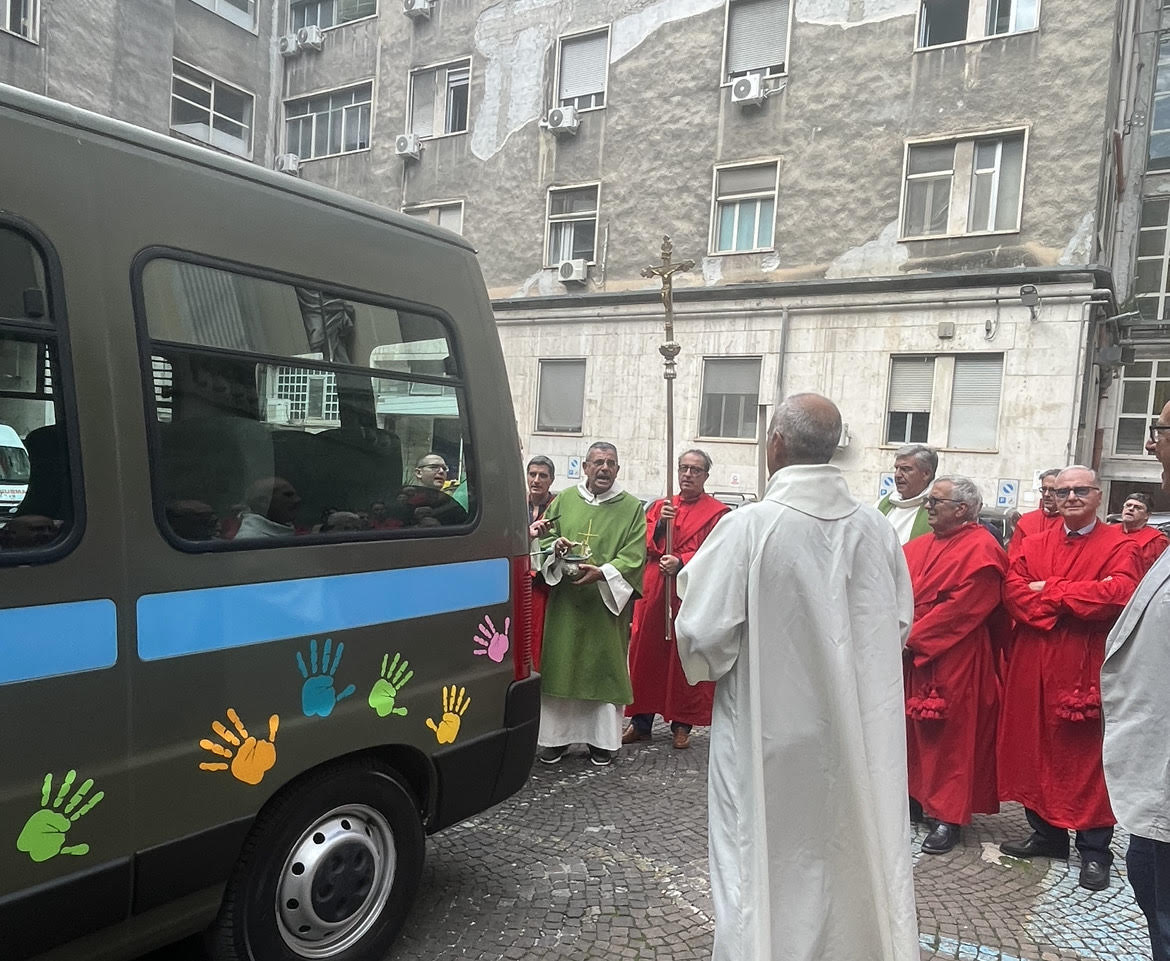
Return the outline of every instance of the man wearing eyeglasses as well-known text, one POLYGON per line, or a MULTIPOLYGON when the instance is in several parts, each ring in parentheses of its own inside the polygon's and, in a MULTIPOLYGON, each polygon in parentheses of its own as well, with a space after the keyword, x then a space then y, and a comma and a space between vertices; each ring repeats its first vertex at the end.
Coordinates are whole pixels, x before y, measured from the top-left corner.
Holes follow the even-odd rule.
MULTIPOLYGON (((1100 674, 1104 722, 1104 769, 1113 808, 1120 823, 1131 833, 1126 859, 1127 874, 1136 899, 1146 917, 1154 961, 1170 960, 1170 821, 1170 782, 1166 779, 1170 763, 1170 697, 1166 680, 1170 675, 1170 550, 1162 554, 1147 574, 1106 640, 1106 658, 1100 674)), ((1162 463, 1162 491, 1170 491, 1170 403, 1151 426, 1146 449, 1162 463)))
POLYGON ((1040 504, 1038 508, 1025 514, 1019 519, 1008 545, 1009 558, 1018 553, 1027 537, 1039 534, 1051 527, 1061 523, 1061 514, 1054 493, 1056 486, 1056 479, 1060 472, 1059 468, 1051 468, 1040 474, 1040 504))
POLYGON ((401 526, 433 527, 467 523, 469 516, 467 510, 444 490, 448 476, 448 467, 443 455, 431 451, 418 459, 414 468, 413 482, 403 487, 387 510, 401 526))
POLYGON ((998 745, 1000 797, 1022 803, 1033 833, 1023 841, 1000 844, 1001 851, 1011 857, 1069 858, 1068 830, 1074 830, 1081 859, 1080 886, 1093 891, 1108 887, 1114 817, 1106 789, 1102 765, 1101 701, 1098 688, 1106 634, 1141 580, 1137 545, 1116 527, 1097 521, 1101 492, 1096 472, 1080 465, 1061 470, 1054 493, 1063 523, 1027 540, 1012 560, 1005 583, 1005 602, 1016 623, 1004 686, 998 745))
POLYGON ((992 636, 1000 609, 1007 556, 992 534, 977 522, 983 499, 976 484, 966 477, 954 476, 937 479, 925 501, 933 534, 911 540, 904 548, 914 593, 914 620, 904 653, 909 791, 935 825, 920 847, 924 853, 938 855, 950 851, 960 840, 962 826, 969 824, 973 813, 995 813, 999 810, 995 762, 995 736, 1000 698, 992 636))
POLYGON ((691 686, 684 675, 675 644, 666 640, 665 591, 672 590, 672 609, 676 614, 680 603, 671 580, 691 558, 729 508, 704 491, 712 462, 707 454, 695 448, 682 454, 678 460, 679 493, 670 500, 660 499, 647 510, 647 559, 642 598, 635 603, 631 636, 630 669, 634 700, 624 711, 631 722, 622 735, 623 745, 650 739, 654 715, 659 714, 670 723, 673 749, 687 749, 693 725, 710 726, 714 684, 706 681, 691 686), (666 527, 673 523, 672 553, 665 552, 666 527))

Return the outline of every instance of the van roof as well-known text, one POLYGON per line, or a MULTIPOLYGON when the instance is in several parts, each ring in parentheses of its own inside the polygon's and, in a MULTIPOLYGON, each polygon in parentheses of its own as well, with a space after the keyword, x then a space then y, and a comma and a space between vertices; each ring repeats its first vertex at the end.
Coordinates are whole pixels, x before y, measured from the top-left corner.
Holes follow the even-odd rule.
POLYGON ((73 127, 278 189, 288 193, 311 198, 317 202, 409 230, 475 252, 475 248, 464 238, 451 231, 373 203, 269 169, 261 165, 111 118, 0 82, 0 108, 73 127))
POLYGON ((17 432, 11 427, 4 424, 0 424, 0 446, 5 447, 17 447, 23 449, 24 446, 17 432))

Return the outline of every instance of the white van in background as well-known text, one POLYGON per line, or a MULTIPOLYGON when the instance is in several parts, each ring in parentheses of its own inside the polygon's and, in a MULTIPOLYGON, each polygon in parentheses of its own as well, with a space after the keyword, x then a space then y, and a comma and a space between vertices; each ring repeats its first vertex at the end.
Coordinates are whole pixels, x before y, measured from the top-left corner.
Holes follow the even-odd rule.
POLYGON ((27 491, 30 472, 30 464, 27 452, 16 431, 9 426, 0 423, 0 516, 13 512, 23 500, 27 491))

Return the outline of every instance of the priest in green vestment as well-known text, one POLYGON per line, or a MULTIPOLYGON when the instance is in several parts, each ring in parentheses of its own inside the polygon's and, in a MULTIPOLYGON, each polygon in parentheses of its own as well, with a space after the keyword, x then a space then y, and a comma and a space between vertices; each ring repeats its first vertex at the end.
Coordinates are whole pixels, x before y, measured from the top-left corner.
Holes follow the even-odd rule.
POLYGON ((550 590, 545 616, 541 669, 542 679, 540 761, 556 764, 573 743, 586 744, 593 764, 607 765, 620 747, 623 706, 633 701, 628 665, 629 630, 634 597, 640 594, 645 556, 645 513, 641 501, 616 485, 619 466, 616 447, 605 442, 591 445, 583 465, 585 481, 559 493, 544 516, 548 553, 541 570, 550 590))

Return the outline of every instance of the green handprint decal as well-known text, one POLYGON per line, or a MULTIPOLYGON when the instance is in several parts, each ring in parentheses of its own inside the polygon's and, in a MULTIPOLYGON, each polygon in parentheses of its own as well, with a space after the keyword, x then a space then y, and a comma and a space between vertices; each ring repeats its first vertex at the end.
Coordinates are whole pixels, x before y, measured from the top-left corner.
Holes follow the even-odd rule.
POLYGON ((16 842, 18 850, 27 853, 33 862, 43 862, 61 854, 79 856, 87 854, 91 847, 86 843, 65 845, 66 833, 72 824, 80 819, 103 799, 105 791, 100 791, 85 801, 95 781, 86 778, 61 811, 62 805, 76 778, 76 770, 69 770, 65 776, 57 794, 49 808, 53 777, 52 773, 46 774, 42 786, 41 808, 29 817, 16 842))
POLYGON ((395 706, 395 699, 405 685, 412 679, 414 672, 409 669, 409 662, 403 658, 400 662, 401 653, 396 653, 390 662, 388 654, 384 654, 381 669, 381 677, 374 683, 368 698, 369 705, 381 718, 390 715, 404 716, 408 713, 407 707, 395 706))

